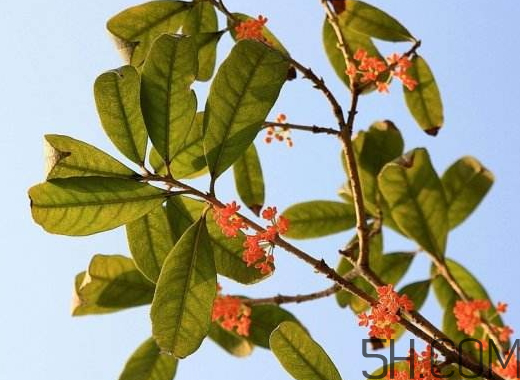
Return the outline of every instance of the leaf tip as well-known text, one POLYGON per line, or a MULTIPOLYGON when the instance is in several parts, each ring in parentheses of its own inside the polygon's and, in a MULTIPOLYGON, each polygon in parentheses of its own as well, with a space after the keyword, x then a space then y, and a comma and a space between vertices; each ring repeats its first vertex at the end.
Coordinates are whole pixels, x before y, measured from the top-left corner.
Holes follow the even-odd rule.
POLYGON ((260 215, 260 213, 263 207, 263 205, 261 205, 253 204, 248 207, 258 218, 260 215))
POLYGON ((441 128, 440 126, 436 126, 425 130, 426 133, 431 136, 437 136, 438 133, 441 128))

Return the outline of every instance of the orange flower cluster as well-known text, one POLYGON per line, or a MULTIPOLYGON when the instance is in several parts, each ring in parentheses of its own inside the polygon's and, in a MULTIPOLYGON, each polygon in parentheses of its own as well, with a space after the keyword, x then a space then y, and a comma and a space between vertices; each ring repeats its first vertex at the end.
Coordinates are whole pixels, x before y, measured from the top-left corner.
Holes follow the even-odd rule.
POLYGON ((504 369, 499 363, 493 365, 493 371, 494 371, 505 379, 511 379, 511 380, 520 378, 520 369, 518 365, 519 359, 518 361, 517 355, 513 353, 506 366, 504 369))
POLYGON ((230 237, 236 237, 241 229, 247 229, 247 226, 243 220, 236 213, 239 211, 240 207, 234 200, 231 204, 228 204, 224 207, 213 206, 214 213, 214 217, 216 222, 221 228, 225 236, 230 237))
POLYGON ((238 335, 247 336, 249 335, 251 309, 242 302, 240 298, 227 295, 223 297, 220 293, 221 287, 217 285, 218 294, 214 301, 212 315, 212 321, 217 322, 221 325, 221 327, 229 331, 235 330, 238 335))
POLYGON ((436 364, 437 355, 432 352, 430 344, 425 350, 419 354, 413 350, 410 352, 408 360, 409 368, 401 370, 396 369, 394 374, 389 373, 387 376, 388 379, 403 380, 413 380, 417 379, 428 380, 434 380, 439 379, 440 372, 436 364), (413 365, 411 364, 413 359, 413 365))
MULTIPOLYGON (((483 323, 481 312, 488 312, 491 308, 491 304, 489 300, 481 300, 463 301, 459 300, 455 304, 453 312, 457 320, 457 329, 471 336, 475 333, 475 330, 483 323)), ((491 324, 491 327, 494 333, 498 334, 498 339, 502 342, 507 342, 514 331, 508 326, 504 326, 502 327, 491 324)), ((507 309, 507 304, 499 302, 496 308, 497 313, 504 313, 507 309)), ((482 338, 483 349, 487 349, 487 342, 482 338)), ((484 332, 484 334, 484 339, 486 336, 484 332)))
MULTIPOLYGON (((254 235, 246 235, 246 240, 244 243, 245 250, 242 259, 249 266, 253 265, 263 274, 268 274, 273 271, 274 255, 273 257, 274 242, 278 234, 285 234, 289 227, 289 221, 282 216, 277 216, 277 211, 276 207, 267 207, 262 213, 262 217, 266 220, 270 221, 271 225, 267 227, 264 231, 258 232, 254 235)), ((243 219, 236 214, 240 208, 234 200, 233 202, 222 207, 213 206, 215 220, 225 236, 230 237, 236 237, 241 230, 247 230, 248 228, 243 219)))
POLYGON ((263 35, 263 29, 268 20, 268 19, 261 15, 256 19, 249 19, 241 22, 235 27, 236 35, 236 40, 251 39, 266 42, 268 42, 263 35))
MULTIPOLYGON (((282 127, 278 128, 273 126, 269 126, 266 130, 267 131, 267 135, 264 139, 265 142, 269 144, 275 139, 281 142, 285 140, 288 146, 289 147, 293 147, 294 144, 290 135, 290 128, 286 127, 282 127)), ((281 113, 276 117, 276 123, 282 124, 286 122, 287 118, 285 114, 281 113)))
POLYGON ((365 313, 359 314, 359 325, 361 326, 370 327, 369 336, 373 338, 384 339, 391 339, 395 331, 392 327, 392 325, 400 321, 399 311, 402 309, 406 311, 412 311, 414 307, 413 303, 406 294, 401 296, 393 289, 393 285, 389 284, 390 285, 378 287, 377 291, 379 298, 376 304, 372 308, 370 316, 365 313))
POLYGON ((387 58, 387 63, 375 57, 369 57, 367 52, 363 49, 358 49, 354 55, 353 60, 349 62, 346 72, 350 79, 353 83, 359 80, 362 83, 375 83, 378 91, 382 93, 389 93, 389 83, 391 76, 389 75, 387 80, 383 82, 378 80, 381 75, 387 72, 401 80, 403 84, 408 90, 413 91, 418 84, 416 80, 410 77, 407 73, 412 64, 408 57, 395 53, 391 56, 387 58))
POLYGON ((255 235, 246 235, 246 239, 244 246, 246 249, 243 254, 243 259, 249 267, 253 265, 263 274, 268 274, 273 271, 274 255, 273 257, 274 242, 278 234, 283 234, 287 232, 289 225, 289 221, 282 216, 277 216, 277 211, 276 207, 267 207, 262 213, 262 217, 266 220, 270 221, 271 225, 267 227, 265 231, 256 233, 255 235))

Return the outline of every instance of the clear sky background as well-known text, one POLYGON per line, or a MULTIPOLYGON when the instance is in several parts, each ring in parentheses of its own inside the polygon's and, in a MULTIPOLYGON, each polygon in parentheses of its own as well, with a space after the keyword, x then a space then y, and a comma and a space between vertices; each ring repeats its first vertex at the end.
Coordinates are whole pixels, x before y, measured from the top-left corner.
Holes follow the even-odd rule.
MULTIPOLYGON (((94 144, 120 158, 101 130, 93 102, 92 85, 97 75, 122 64, 105 30, 107 18, 137 2, 126 0, 101 1, 30 0, 3 2, 0 23, 3 49, 0 64, 0 121, 3 134, 0 140, 3 184, 1 230, 0 299, 0 379, 115 380, 128 356, 151 333, 147 307, 99 317, 73 318, 68 314, 74 275, 85 269, 93 253, 128 253, 124 229, 80 239, 48 235, 32 222, 26 190, 43 179, 42 134, 49 133, 66 134, 94 144)), ((421 52, 433 68, 444 99, 446 124, 436 139, 422 133, 407 112, 399 86, 393 86, 391 95, 362 98, 356 129, 367 128, 373 120, 392 119, 405 135, 407 149, 427 146, 439 173, 462 155, 473 154, 495 173, 497 180, 489 196, 470 219, 450 234, 448 254, 470 268, 486 285, 494 301, 502 300, 511 303, 505 320, 520 332, 520 302, 517 283, 520 239, 518 229, 520 175, 520 82, 518 74, 520 23, 520 1, 446 0, 426 1, 408 0, 372 1, 401 20, 415 36, 423 40, 421 52)), ((291 151, 281 144, 259 145, 268 189, 267 202, 282 209, 294 203, 311 199, 337 199, 336 190, 346 180, 339 161, 339 144, 332 138, 294 133, 295 146, 291 151)), ((269 17, 269 26, 296 57, 322 75, 344 104, 348 104, 348 94, 329 66, 321 45, 322 10, 318 0, 255 1, 251 0, 227 0, 230 9, 269 17)), ((380 364, 361 358, 361 339, 366 337, 366 331, 356 327, 356 319, 349 310, 338 309, 333 298, 317 302, 287 307, 299 317, 336 362, 344 379, 360 379, 362 369, 372 370, 380 364)), ((180 363, 177 380, 241 379, 280 380, 289 378, 269 351, 258 349, 247 359, 234 359, 208 340, 197 353, 180 363)), ((225 290, 254 296, 315 291, 328 285, 327 281, 294 258, 278 250, 276 276, 253 288, 245 288, 223 280, 225 290)), ((330 125, 334 122, 326 102, 303 80, 289 82, 272 113, 286 112, 291 122, 330 125)), ((298 244, 335 265, 337 250, 349 237, 351 233, 298 244)), ((425 259, 417 260, 406 280, 425 279, 429 270, 425 259)), ((414 245, 387 233, 386 250, 415 249, 414 245)), ((230 174, 217 189, 224 199, 236 199, 230 174)), ((437 323, 441 320, 436 301, 431 294, 424 312, 437 323)), ((223 60, 231 44, 225 36, 218 57, 223 60)), ((407 45, 385 45, 384 51, 405 50, 407 45)), ((199 104, 204 104, 205 86, 199 86, 199 104)))

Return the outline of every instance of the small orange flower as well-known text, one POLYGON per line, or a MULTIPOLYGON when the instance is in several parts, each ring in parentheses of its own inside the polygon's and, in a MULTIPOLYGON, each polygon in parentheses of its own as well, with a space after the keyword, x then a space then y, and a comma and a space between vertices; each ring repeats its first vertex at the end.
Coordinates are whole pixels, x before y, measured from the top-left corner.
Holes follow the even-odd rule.
POLYGON ((389 82, 390 76, 388 76, 388 80, 384 82, 378 80, 382 74, 387 73, 392 75, 401 80, 404 86, 412 92, 419 83, 407 74, 408 69, 413 65, 408 57, 395 53, 386 58, 386 62, 381 60, 376 57, 370 57, 365 49, 358 49, 353 57, 354 62, 350 62, 345 72, 349 77, 351 81, 355 81, 358 74, 360 75, 359 82, 366 84, 374 84, 380 93, 389 93, 389 82))
POLYGON ((391 339, 396 330, 393 327, 394 324, 400 321, 401 317, 399 315, 400 310, 412 311, 414 307, 413 302, 405 295, 400 296, 393 288, 393 285, 389 284, 389 285, 379 287, 376 289, 379 297, 377 303, 372 307, 371 314, 367 315, 364 313, 358 315, 360 326, 370 327, 369 335, 370 337, 384 339, 382 338, 391 339))
MULTIPOLYGON (((265 142, 269 144, 275 139, 278 141, 282 142, 285 140, 288 146, 289 147, 293 147, 294 144, 291 137, 291 132, 290 128, 283 126, 268 126, 266 129, 267 136, 264 139, 265 142)), ((275 121, 276 124, 285 124, 287 119, 287 115, 280 113, 277 117, 275 121)))
POLYGON ((519 374, 520 368, 518 368, 518 360, 517 355, 513 353, 507 364, 506 368, 503 368, 501 364, 499 363, 493 365, 493 371, 494 371, 501 376, 506 379, 519 379, 519 374))
POLYGON ((480 314, 481 311, 487 311, 491 308, 491 303, 487 300, 479 300, 467 301, 467 302, 458 300, 455 304, 453 312, 457 320, 457 328, 462 331, 469 335, 473 335, 476 329, 482 322, 480 314))
POLYGON ((506 303, 498 302, 496 309, 497 312, 499 313, 503 313, 507 312, 508 304, 506 303))
POLYGON ((251 322, 250 318, 251 310, 248 306, 244 304, 240 298, 227 295, 225 296, 218 294, 214 301, 212 315, 212 321, 219 323, 223 328, 229 331, 236 329, 237 335, 248 336, 249 334, 249 329, 251 322))
POLYGON ((241 22, 235 27, 236 35, 237 40, 250 39, 267 42, 263 34, 263 29, 268 20, 268 19, 261 15, 256 19, 249 19, 241 22))
POLYGON ((223 207, 214 206, 213 209, 214 214, 214 218, 216 222, 221 228, 225 236, 230 237, 236 237, 241 229, 247 229, 247 226, 241 217, 236 214, 240 208, 234 200, 231 204, 228 204, 223 207))

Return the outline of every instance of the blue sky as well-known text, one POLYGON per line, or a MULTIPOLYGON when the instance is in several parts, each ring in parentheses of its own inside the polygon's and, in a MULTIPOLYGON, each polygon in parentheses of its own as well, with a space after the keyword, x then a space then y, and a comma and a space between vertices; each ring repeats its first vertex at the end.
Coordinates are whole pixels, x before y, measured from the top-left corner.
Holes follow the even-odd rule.
MULTIPOLYGON (((123 0, 103 1, 28 0, 6 2, 0 15, 2 42, 0 112, 3 135, 0 141, 4 182, 3 215, 0 224, 2 238, 0 288, 0 379, 112 380, 117 377, 128 355, 151 334, 147 307, 100 317, 71 318, 69 310, 74 274, 85 269, 93 253, 129 253, 123 229, 80 239, 48 235, 31 221, 26 189, 43 179, 42 134, 49 133, 66 134, 94 144, 120 157, 104 136, 95 111, 92 92, 93 80, 102 72, 122 65, 104 28, 107 18, 136 2, 123 0)), ((462 155, 474 155, 493 171, 497 179, 491 193, 474 215, 449 236, 448 255, 462 262, 484 281, 493 299, 511 303, 506 322, 520 330, 520 306, 517 295, 516 276, 520 264, 518 227, 520 175, 520 106, 520 81, 517 74, 520 1, 446 0, 429 1, 403 0, 391 2, 380 0, 372 1, 401 20, 424 43, 421 52, 433 68, 444 99, 446 126, 435 139, 422 133, 408 114, 396 85, 391 95, 362 98, 356 129, 366 128, 373 120, 392 119, 405 135, 407 149, 427 146, 439 173, 462 155)), ((339 146, 333 138, 294 133, 295 146, 291 151, 282 145, 260 146, 268 192, 268 203, 283 209, 293 203, 311 199, 336 199, 336 190, 345 179, 339 161, 339 146)), ((263 14, 269 18, 269 26, 297 58, 323 76, 344 104, 348 104, 348 93, 332 72, 321 46, 322 10, 318 1, 285 0, 277 1, 227 0, 230 9, 254 15, 263 14)), ((338 309, 332 298, 315 303, 288 307, 308 326, 311 332, 335 360, 345 380, 359 378, 363 369, 371 370, 378 364, 361 358, 361 340, 367 333, 357 327, 351 311, 338 309)), ((177 379, 285 379, 289 378, 269 352, 258 348, 250 358, 239 360, 229 356, 208 341, 201 350, 180 364, 177 379)), ((277 253, 278 273, 266 283, 246 289, 224 280, 225 290, 253 295, 315 291, 329 284, 305 265, 281 251, 277 253)), ((330 125, 334 122, 327 105, 305 80, 288 83, 272 113, 285 112, 291 122, 330 125)), ((336 250, 350 237, 347 233, 298 245, 334 264, 336 250)), ((414 249, 414 245, 387 233, 386 250, 414 249)), ((235 199, 231 175, 225 175, 218 189, 223 199, 235 199)), ((406 280, 424 279, 428 271, 426 261, 419 258, 406 280)), ((438 323, 441 318, 433 296, 423 312, 438 323)), ((223 59, 231 43, 225 38, 218 59, 223 59)), ((385 51, 404 50, 405 46, 380 45, 385 51)), ((205 86, 199 86, 199 100, 205 93, 205 86)))

